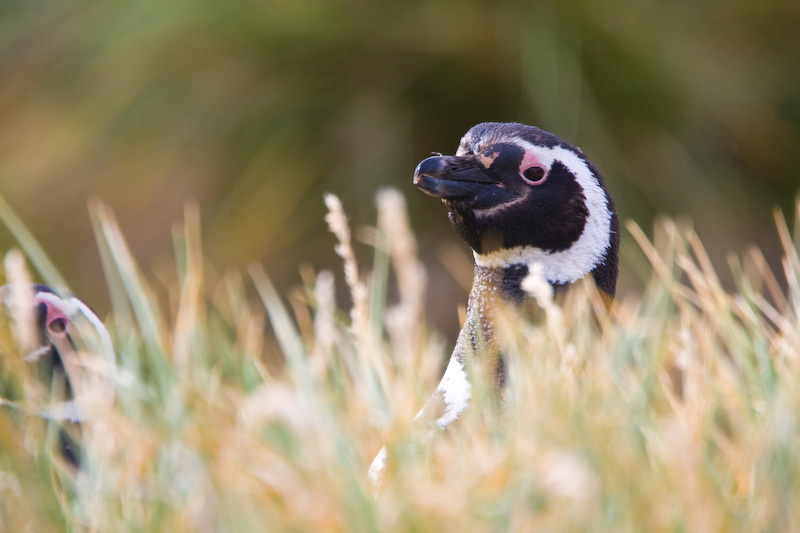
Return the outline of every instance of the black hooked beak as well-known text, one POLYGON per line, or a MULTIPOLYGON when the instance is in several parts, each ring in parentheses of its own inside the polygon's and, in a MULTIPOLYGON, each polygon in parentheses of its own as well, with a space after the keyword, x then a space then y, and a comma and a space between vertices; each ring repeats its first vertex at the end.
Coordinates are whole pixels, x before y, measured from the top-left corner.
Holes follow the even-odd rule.
POLYGON ((422 161, 417 167, 414 173, 413 183, 427 194, 446 200, 456 200, 473 198, 488 187, 497 185, 498 181, 491 178, 477 161, 473 154, 468 156, 433 156, 422 161))

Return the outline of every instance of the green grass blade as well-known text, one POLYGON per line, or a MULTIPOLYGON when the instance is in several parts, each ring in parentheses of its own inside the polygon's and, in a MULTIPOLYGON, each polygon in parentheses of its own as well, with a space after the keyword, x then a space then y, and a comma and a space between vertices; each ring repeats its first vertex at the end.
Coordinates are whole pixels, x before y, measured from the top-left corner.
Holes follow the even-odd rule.
POLYGON ((31 262, 33 266, 40 274, 46 283, 56 288, 68 288, 67 284, 52 261, 48 257, 44 250, 30 231, 16 214, 0 195, 0 220, 9 230, 31 262))

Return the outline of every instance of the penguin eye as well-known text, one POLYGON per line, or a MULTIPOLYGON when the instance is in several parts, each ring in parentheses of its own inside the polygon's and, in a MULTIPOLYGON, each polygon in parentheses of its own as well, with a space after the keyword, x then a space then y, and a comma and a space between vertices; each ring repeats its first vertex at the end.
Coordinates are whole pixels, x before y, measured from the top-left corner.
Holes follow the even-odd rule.
POLYGON ((66 321, 62 318, 57 318, 50 322, 47 326, 50 332, 54 334, 59 334, 64 332, 67 328, 66 321))
POLYGON ((523 171, 522 174, 523 179, 528 183, 532 185, 538 185, 544 182, 546 178, 546 174, 545 169, 539 166, 531 166, 523 171))

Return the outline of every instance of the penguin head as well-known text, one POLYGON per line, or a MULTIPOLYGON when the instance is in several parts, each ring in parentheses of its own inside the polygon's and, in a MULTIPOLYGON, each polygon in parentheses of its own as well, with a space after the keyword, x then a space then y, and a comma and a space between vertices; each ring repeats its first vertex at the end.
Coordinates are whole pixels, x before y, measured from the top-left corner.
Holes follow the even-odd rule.
POLYGON ((25 342, 28 353, 24 354, 25 360, 33 366, 38 377, 51 392, 47 407, 41 411, 43 417, 59 422, 58 443, 61 457, 74 468, 79 468, 81 463, 81 424, 90 418, 78 401, 80 395, 89 392, 86 386, 95 387, 94 383, 101 383, 100 394, 89 396, 94 399, 104 398, 108 401, 114 400, 110 377, 115 368, 115 357, 109 334, 102 322, 86 303, 75 297, 61 294, 42 284, 22 284, 0 286, 0 307, 15 321, 28 324, 33 328, 25 342), (88 351, 105 357, 105 365, 93 364, 87 367, 83 363, 83 355, 88 351), (89 379, 95 365, 103 373, 95 379, 89 379))
POLYGON ((616 285, 619 236, 619 225, 613 200, 608 193, 602 176, 581 151, 552 134, 534 127, 516 123, 481 123, 470 129, 462 139, 455 156, 436 155, 421 162, 414 172, 414 184, 427 194, 440 198, 448 208, 450 220, 458 233, 474 251, 478 265, 499 267, 535 262, 541 262, 545 278, 553 284, 571 283, 591 273, 600 288, 613 297, 616 285))
MULTIPOLYGON (((74 395, 77 377, 86 377, 85 372, 91 371, 78 361, 86 354, 101 355, 105 364, 94 364, 101 373, 99 381, 107 381, 116 366, 116 359, 110 337, 102 321, 86 303, 72 295, 61 295, 50 287, 39 284, 13 284, 0 287, 0 304, 15 321, 22 322, 29 320, 34 327, 33 338, 27 340, 25 360, 34 365, 40 378, 49 385, 54 378, 63 382, 67 399, 74 395)), ((83 418, 83 414, 75 412, 64 412, 61 416, 76 421, 83 418)))

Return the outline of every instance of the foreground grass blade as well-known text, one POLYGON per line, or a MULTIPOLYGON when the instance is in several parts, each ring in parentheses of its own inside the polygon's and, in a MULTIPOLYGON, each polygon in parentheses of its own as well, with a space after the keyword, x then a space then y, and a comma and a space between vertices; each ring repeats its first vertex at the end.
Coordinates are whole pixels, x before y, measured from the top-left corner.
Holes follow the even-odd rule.
POLYGON ((696 234, 665 220, 652 240, 635 224, 628 227, 651 266, 651 277, 640 294, 621 295, 606 316, 594 293, 573 292, 560 309, 545 298, 546 328, 505 313, 495 332, 506 357, 508 382, 501 399, 477 385, 470 408, 445 434, 421 435, 411 422, 440 377, 429 370, 449 355, 452 343, 437 342, 423 322, 424 275, 396 197, 383 194, 378 229, 363 232, 381 247, 371 266, 358 265, 341 203, 328 197, 351 298, 345 308, 337 307, 333 273, 304 274, 305 288, 289 307, 260 264, 249 267, 258 302, 235 272, 217 279, 203 261, 197 210, 187 209, 186 225, 176 244, 177 276, 158 298, 139 270, 108 210, 95 204, 94 219, 114 304, 115 344, 120 360, 115 402, 96 420, 84 422, 87 468, 75 475, 59 467, 56 432, 39 415, 48 409, 46 395, 23 394, 36 386, 29 364, 7 325, 0 324, 0 528, 5 530, 346 531, 794 531, 800 527, 800 322, 797 315, 800 263, 788 225, 778 218, 778 231, 787 252, 779 276, 756 251, 730 262, 738 291, 724 286, 696 234), (375 495, 365 476, 369 463, 384 444, 389 453, 386 481, 375 495))
POLYGON ((57 288, 67 288, 68 286, 66 282, 59 273, 57 269, 33 235, 0 195, 0 220, 9 230, 31 262, 33 266, 41 275, 47 284, 57 288))

